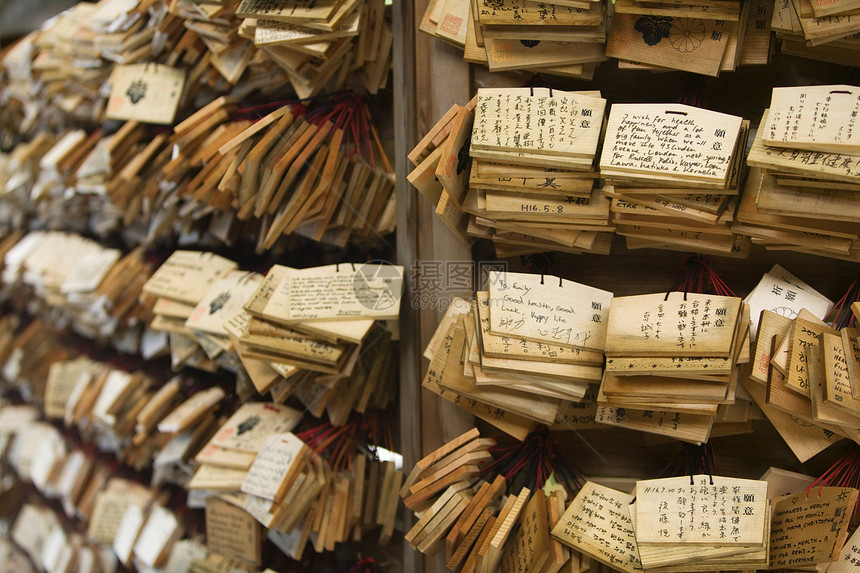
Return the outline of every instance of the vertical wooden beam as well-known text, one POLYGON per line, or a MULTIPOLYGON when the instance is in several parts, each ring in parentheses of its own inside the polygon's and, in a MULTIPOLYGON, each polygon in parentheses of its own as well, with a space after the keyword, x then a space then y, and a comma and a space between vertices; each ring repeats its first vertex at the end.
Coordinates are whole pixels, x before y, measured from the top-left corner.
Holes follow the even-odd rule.
MULTIPOLYGON (((470 66, 463 61, 463 52, 430 35, 416 32, 414 56, 416 77, 415 89, 417 136, 423 136, 453 104, 464 105, 471 98, 470 66)), ((399 259, 400 263, 412 267, 419 261, 472 261, 471 248, 461 243, 435 213, 435 207, 411 187, 409 188, 417 213, 416 226, 404 231, 420 236, 416 258, 411 259, 399 259)), ((422 453, 426 454, 475 425, 472 417, 463 410, 431 393, 421 390, 419 385, 420 409, 417 402, 412 405, 413 411, 420 414, 422 453)), ((420 346, 416 356, 420 361, 422 375, 429 363, 420 357, 445 312, 442 308, 423 307, 417 309, 420 346)), ((428 573, 442 573, 447 571, 442 553, 425 560, 424 569, 428 573)), ((416 0, 414 27, 416 31, 426 8, 427 0, 416 0)), ((449 294, 445 292, 433 292, 441 299, 447 299, 449 294)))
MULTIPOLYGON (((418 136, 425 134, 453 104, 465 105, 471 97, 470 72, 468 64, 463 61, 462 51, 426 34, 420 33, 416 39, 415 51, 417 123, 418 136)), ((413 232, 420 234, 418 261, 472 261, 471 248, 460 241, 435 213, 435 206, 419 195, 415 189, 409 189, 417 203, 418 218, 417 227, 413 232)), ((472 418, 462 410, 435 396, 428 394, 422 403, 423 451, 427 453, 460 434, 473 424, 472 418)), ((444 308, 419 308, 422 349, 426 346, 444 314, 444 308)), ((426 5, 426 0, 417 0, 416 5, 416 17, 420 19, 426 5)), ((447 299, 450 294, 445 292, 433 292, 443 299, 447 299)), ((428 365, 427 360, 422 360, 422 372, 428 365)), ((410 266, 417 261, 409 261, 410 266)))
MULTIPOLYGON (((399 413, 400 441, 404 462, 404 472, 408 472, 421 457, 420 387, 421 345, 418 315, 411 307, 412 289, 409 273, 411 262, 418 257, 418 245, 416 196, 406 178, 411 169, 407 155, 416 142, 416 130, 415 35, 416 31, 414 5, 411 1, 395 1, 392 6, 393 28, 393 90, 394 94, 395 186, 397 212, 396 229, 396 254, 398 263, 404 266, 407 273, 401 307, 399 352, 399 413)), ((403 571, 418 573, 424 572, 424 559, 404 539, 403 544, 403 571)), ((401 504, 401 509, 405 531, 410 529, 414 521, 412 512, 401 504)))
MULTIPOLYGON (((420 381, 428 365, 422 354, 443 313, 441 308, 416 308, 412 305, 417 285, 412 282, 412 269, 418 261, 472 261, 471 249, 459 242, 435 214, 435 207, 417 193, 405 179, 411 168, 406 155, 420 138, 453 103, 465 104, 470 96, 469 66, 462 60, 462 53, 432 37, 417 32, 419 22, 425 11, 427 0, 397 0, 393 6, 394 46, 394 117, 396 154, 395 161, 397 201, 397 259, 407 272, 401 315, 400 366, 400 411, 401 441, 406 469, 411 468, 419 458, 472 426, 473 421, 464 411, 421 389, 420 381)), ((441 557, 425 559, 404 542, 404 571, 447 572, 441 557)), ((407 529, 413 520, 408 511, 403 515, 407 529)), ((433 293, 444 299, 447 293, 433 293)))

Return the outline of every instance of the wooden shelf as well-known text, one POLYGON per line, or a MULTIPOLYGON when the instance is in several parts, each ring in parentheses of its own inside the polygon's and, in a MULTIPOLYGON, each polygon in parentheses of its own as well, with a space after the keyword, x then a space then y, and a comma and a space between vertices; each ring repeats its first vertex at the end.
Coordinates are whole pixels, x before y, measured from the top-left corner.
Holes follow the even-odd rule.
MULTIPOLYGON (((713 79, 682 72, 655 73, 619 70, 613 61, 602 63, 591 82, 520 73, 491 73, 483 67, 464 64, 461 51, 437 39, 416 31, 428 0, 395 3, 395 110, 398 189, 398 261, 408 269, 417 261, 497 261, 492 244, 483 240, 464 246, 433 213, 433 206, 404 180, 411 167, 404 156, 452 104, 465 104, 479 87, 518 86, 529 80, 558 89, 600 89, 608 103, 676 102, 684 94, 696 96, 695 105, 744 117, 756 126, 775 86, 857 82, 860 78, 858 69, 775 54, 769 66, 748 66, 713 79)), ((416 460, 475 423, 464 412, 419 387, 428 362, 419 356, 439 322, 439 309, 409 309, 409 302, 415 294, 407 281, 406 304, 401 319, 401 400, 402 440, 407 469, 416 460)), ((626 249, 623 237, 615 237, 611 256, 551 254, 544 257, 506 259, 509 270, 545 272, 624 295, 666 291, 685 274, 680 252, 626 249)), ((610 428, 557 434, 566 451, 572 452, 585 475, 656 476, 681 447, 680 443, 632 431, 610 428)), ((755 246, 748 260, 713 257, 713 269, 740 296, 746 295, 776 262, 835 301, 841 296, 857 274, 857 264, 786 251, 771 252, 755 246)), ((755 422, 755 433, 713 439, 723 475, 758 478, 771 465, 795 471, 822 473, 843 448, 832 447, 806 464, 800 464, 767 421, 755 422)), ((425 572, 447 571, 440 559, 427 558, 423 564, 425 572)), ((412 548, 404 543, 405 561, 419 571, 412 548)))

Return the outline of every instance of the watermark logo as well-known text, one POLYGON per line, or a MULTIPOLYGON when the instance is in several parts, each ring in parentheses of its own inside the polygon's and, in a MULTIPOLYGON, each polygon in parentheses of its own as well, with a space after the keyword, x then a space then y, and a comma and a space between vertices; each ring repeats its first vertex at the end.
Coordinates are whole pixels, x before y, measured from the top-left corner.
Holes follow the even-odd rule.
POLYGON ((381 260, 376 260, 354 266, 353 289, 356 299, 363 306, 374 311, 386 311, 399 304, 403 287, 403 281, 402 268, 381 260))
POLYGON ((502 280, 507 270, 507 263, 503 261, 466 261, 434 260, 415 260, 411 269, 411 305, 413 309, 431 309, 446 310, 455 297, 471 298, 477 290, 483 290, 488 288, 490 280, 502 280), (490 274, 496 270, 500 274, 490 274))

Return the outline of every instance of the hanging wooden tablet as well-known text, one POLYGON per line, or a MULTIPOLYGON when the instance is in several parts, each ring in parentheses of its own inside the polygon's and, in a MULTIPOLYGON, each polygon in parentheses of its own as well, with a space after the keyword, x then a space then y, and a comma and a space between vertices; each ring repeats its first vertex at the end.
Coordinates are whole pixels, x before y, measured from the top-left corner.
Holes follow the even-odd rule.
POLYGON ((506 544, 501 563, 501 571, 508 573, 519 572, 541 571, 549 556, 550 532, 547 521, 547 507, 546 496, 539 490, 530 499, 521 512, 519 519, 518 527, 506 544))
POLYGON ((173 253, 161 266, 144 286, 144 292, 178 300, 195 306, 204 295, 209 285, 226 272, 237 269, 238 264, 211 253, 188 251, 179 250, 173 253))
POLYGON ((395 318, 401 292, 402 268, 388 265, 351 265, 346 264, 299 270, 290 270, 268 304, 267 308, 279 303, 288 307, 282 318, 287 321, 313 321, 333 319, 346 320, 359 320, 369 318, 395 318), (324 293, 316 287, 324 287, 330 296, 335 296, 337 300, 324 300, 319 297, 324 293))
MULTIPOLYGON (((814 152, 809 150, 794 148, 789 149, 767 146, 763 140, 764 132, 758 131, 747 158, 748 165, 764 168, 785 173, 801 175, 832 181, 855 183, 860 172, 860 161, 856 155, 814 152)), ((766 126, 769 116, 769 110, 765 109, 760 122, 766 126)))
POLYGON ((108 101, 107 117, 114 119, 131 120, 169 125, 173 122, 185 82, 185 71, 158 64, 131 64, 115 68, 111 77, 111 95, 108 101))
POLYGON ((626 174, 630 176, 657 176, 672 180, 715 184, 722 187, 728 179, 742 118, 683 105, 639 104, 614 104, 610 112, 605 145, 600 160, 601 171, 610 174, 626 174))
POLYGON ((575 167, 588 168, 594 155, 606 100, 567 92, 553 91, 551 95, 545 88, 511 88, 503 90, 481 89, 478 93, 470 151, 471 156, 492 159, 494 153, 505 151, 519 154, 520 159, 532 156, 567 158, 575 167))
POLYGON ((499 335, 511 335, 544 343, 586 348, 592 350, 603 350, 611 293, 556 277, 518 273, 500 273, 491 271, 489 281, 490 307, 490 332, 499 335))
POLYGON ((860 152, 860 136, 854 132, 854 122, 852 118, 857 102, 858 88, 846 85, 829 85, 827 86, 810 86, 790 88, 774 88, 763 139, 764 145, 856 155, 860 152))
POLYGON ((860 533, 856 531, 846 540, 838 557, 827 569, 833 573, 851 573, 856 567, 860 566, 860 533))
POLYGON ((611 567, 630 573, 643 570, 640 561, 629 508, 634 496, 591 482, 587 482, 568 506, 561 518, 552 530, 553 537, 573 548, 611 567), (601 531, 616 531, 615 538, 606 539, 601 531), (619 526, 613 527, 613 522, 619 526))
POLYGON ((762 545, 767 537, 767 483, 761 481, 700 475, 639 481, 636 490, 636 523, 638 543, 668 543, 762 545), (722 508, 729 505, 728 519, 723 520, 722 508))
POLYGON ((737 23, 724 20, 710 20, 694 17, 684 17, 624 14, 617 13, 613 18, 606 47, 606 55, 613 57, 717 77, 732 33, 737 23))
POLYGON ((206 501, 206 520, 207 546, 213 553, 245 563, 251 566, 258 566, 261 561, 261 550, 260 525, 243 509, 210 495, 206 501))
POLYGON ((857 498, 858 491, 852 488, 830 487, 813 487, 806 492, 784 496, 774 500, 773 521, 771 532, 770 557, 770 566, 775 567, 807 566, 831 562, 838 558, 842 546, 847 536, 848 521, 857 498), (802 540, 806 541, 801 549, 798 544, 802 540))
POLYGON ((733 347, 741 302, 739 298, 689 293, 670 293, 613 298, 606 340, 606 352, 610 355, 622 354, 626 356, 658 355, 662 352, 677 355, 728 357, 733 347))

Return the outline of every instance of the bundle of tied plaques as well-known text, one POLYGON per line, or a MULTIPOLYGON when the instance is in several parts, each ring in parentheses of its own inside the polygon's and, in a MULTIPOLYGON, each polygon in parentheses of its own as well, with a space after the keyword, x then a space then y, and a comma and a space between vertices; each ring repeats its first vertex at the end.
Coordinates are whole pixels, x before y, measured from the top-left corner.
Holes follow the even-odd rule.
MULTIPOLYGON (((291 432, 302 420, 302 413, 290 407, 269 402, 245 402, 227 419, 221 414, 227 393, 219 386, 204 387, 188 379, 176 377, 155 388, 157 381, 139 372, 129 373, 82 356, 70 360, 56 348, 51 356, 40 352, 30 344, 15 344, 21 350, 4 365, 4 373, 11 373, 23 355, 36 355, 48 366, 47 381, 34 389, 43 400, 45 417, 76 427, 81 437, 138 471, 151 467, 153 484, 171 483, 190 490, 189 506, 207 508, 208 545, 212 552, 256 566, 260 564, 261 536, 257 520, 270 530, 269 538, 291 556, 298 560, 310 533, 319 533, 312 543, 318 552, 333 550, 336 542, 360 539, 365 532, 381 526, 380 542, 386 542, 392 535, 400 480, 394 461, 376 462, 377 442, 390 440, 378 417, 354 420, 340 428, 327 424, 296 436, 291 432), (241 529, 252 533, 238 551, 233 528, 209 527, 209 511, 226 513, 251 524, 241 529), (360 432, 369 433, 367 448, 374 455, 348 452, 356 449, 360 432), (339 437, 330 462, 319 455, 339 437), (304 535, 301 545, 290 535, 304 535)), ((34 407, 0 408, 0 433, 22 431, 20 467, 39 469, 30 479, 44 490, 61 494, 69 515, 74 514, 87 477, 97 464, 84 451, 69 452, 54 426, 36 421, 31 433, 23 422, 35 421, 40 414, 34 407), (64 467, 63 487, 51 489, 64 467)), ((138 517, 150 511, 148 503, 137 504, 132 494, 114 496, 108 487, 94 502, 94 517, 113 508, 114 515, 133 503, 138 517)), ((115 538, 118 521, 106 535, 107 523, 90 524, 91 536, 100 542, 113 543, 121 562, 128 565, 138 530, 120 549, 115 538)), ((92 473, 101 478, 91 495, 100 490, 108 473, 92 473)), ((38 334, 26 338, 51 340, 38 334)), ((161 550, 159 562, 168 556, 161 550)))
POLYGON ((221 367, 241 374, 236 386, 241 396, 270 392, 277 403, 294 394, 314 416, 321 417, 326 410, 333 424, 343 425, 353 409, 363 412, 369 408, 385 408, 391 398, 394 373, 392 335, 375 321, 397 320, 403 268, 384 265, 335 265, 298 270, 275 264, 265 276, 236 270, 236 263, 211 253, 176 250, 143 286, 143 292, 156 297, 150 329, 168 333, 174 369, 189 365, 211 371, 221 367))
MULTIPOLYGON (((3 477, 18 483, 31 482, 42 496, 57 502, 56 508, 44 503, 36 505, 33 500, 25 504, 20 490, 11 489, 3 492, 3 498, 20 494, 19 508, 10 515, 10 537, 39 570, 56 571, 77 570, 78 565, 86 571, 110 571, 117 567, 158 568, 168 566, 174 552, 182 552, 182 545, 192 542, 180 540, 188 528, 187 516, 176 510, 167 491, 149 488, 135 481, 111 475, 117 470, 68 440, 52 425, 39 421, 21 409, 28 407, 4 405, 0 410, 0 427, 5 438, 4 453, 11 461, 13 471, 3 477)), ((28 565, 15 571, 33 571, 28 565)), ((205 547, 203 551, 199 558, 206 558, 205 547)))
POLYGON ((386 6, 384 0, 332 0, 308 5, 300 1, 287 0, 273 4, 256 0, 241 0, 235 14, 245 18, 238 32, 239 36, 253 39, 254 46, 285 71, 298 96, 304 98, 319 93, 330 80, 336 85, 343 85, 349 72, 358 72, 367 91, 374 94, 385 87, 392 62, 393 33, 390 22, 386 18, 386 6))
POLYGON ((770 15, 773 8, 772 2, 754 0, 743 2, 738 0, 700 1, 659 1, 616 0, 606 47, 606 55, 619 59, 619 69, 681 70, 716 77, 722 71, 734 71, 739 64, 767 64, 770 50, 770 15))
MULTIPOLYGON (((141 372, 128 372, 82 356, 74 358, 53 358, 49 363, 47 379, 42 388, 46 417, 64 422, 67 427, 75 427, 87 441, 100 444, 103 451, 111 452, 123 463, 139 471, 153 467, 153 484, 168 482, 185 487, 193 472, 192 461, 195 454, 217 428, 216 410, 227 394, 218 386, 203 387, 190 378, 178 376, 161 383, 141 372)), ((295 425, 301 417, 297 411, 287 407, 270 404, 266 409, 279 413, 295 425)))
POLYGON ((596 418, 598 422, 671 437, 694 443, 707 443, 720 406, 735 404, 740 376, 738 365, 749 362, 749 309, 738 297, 672 292, 613 298, 606 330, 606 362, 596 418))
MULTIPOLYGON (((396 474, 393 461, 377 462, 358 454, 349 470, 335 470, 283 428, 295 425, 301 416, 297 411, 264 403, 244 405, 220 430, 209 420, 200 420, 207 430, 193 428, 160 441, 164 445, 157 458, 183 457, 187 466, 208 436, 218 431, 197 457, 222 446, 219 464, 244 454, 252 460, 247 486, 240 478, 233 490, 228 486, 229 476, 209 477, 210 490, 192 490, 187 502, 187 508, 205 510, 205 514, 176 509, 180 501, 167 490, 142 485, 141 476, 117 477, 117 464, 64 437, 53 425, 39 421, 36 407, 0 405, 0 435, 4 436, 3 453, 14 473, 5 471, 0 501, 10 522, 10 537, 36 565, 50 571, 76 570, 77 565, 90 572, 115 570, 118 563, 127 568, 163 570, 174 573, 223 570, 225 560, 231 563, 230 571, 247 571, 259 567, 264 536, 291 558, 301 560, 309 533, 314 533, 314 546, 319 552, 333 549, 335 535, 346 529, 349 538, 360 539, 364 533, 382 526, 382 535, 391 536, 397 504, 396 474), (239 489, 259 491, 266 479, 290 479, 291 487, 286 488, 285 507, 239 489), (43 497, 57 501, 64 514, 48 505, 26 505, 21 485, 30 481, 43 497), (285 444, 280 451, 295 449, 296 458, 271 457, 275 444, 285 444), (205 526, 206 546, 184 536, 205 526), (275 478, 272 464, 293 469, 275 478), (327 516, 346 509, 344 524, 327 516), (265 507, 278 508, 278 522, 273 522, 265 507), (288 523, 295 525, 292 536, 282 532, 288 523), (259 454, 246 452, 258 448, 259 454)), ((23 566, 15 571, 32 570, 23 566)))
POLYGON ((748 375, 743 381, 748 392, 756 401, 797 457, 803 462, 843 438, 860 443, 860 346, 857 327, 851 325, 860 311, 860 304, 853 302, 850 314, 828 324, 821 319, 831 316, 832 303, 809 286, 791 277, 786 282, 778 275, 765 275, 757 290, 757 298, 769 298, 769 303, 763 304, 757 329, 752 365, 748 375))
POLYGON ((140 121, 129 120, 115 132, 73 130, 56 137, 43 133, 32 141, 18 145, 0 166, 0 178, 9 194, 3 199, 19 217, 30 217, 35 209, 55 228, 76 227, 102 235, 115 231, 124 233, 130 242, 149 244, 172 234, 188 237, 198 235, 229 244, 255 238, 258 252, 272 248, 280 237, 293 233, 342 246, 352 237, 372 237, 392 231, 394 223, 393 175, 364 101, 352 94, 343 94, 320 101, 310 109, 298 104, 279 105, 261 118, 259 108, 239 109, 236 97, 219 97, 176 125, 171 132, 158 131, 140 121))
POLYGON ((598 62, 605 60, 606 22, 606 4, 600 0, 562 0, 513 2, 509 0, 432 0, 428 4, 419 29, 462 48, 465 61, 484 64, 492 71, 527 69, 549 74, 591 80, 598 62))
POLYGON ((73 129, 57 135, 43 130, 30 141, 13 144, 10 153, 0 153, 0 183, 4 192, 0 206, 9 225, 20 229, 31 218, 37 215, 48 229, 59 229, 102 236, 120 227, 123 213, 111 207, 101 192, 104 181, 102 174, 111 169, 106 158, 105 138, 101 129, 88 134, 84 129, 73 129))
POLYGON ((107 248, 91 240, 74 234, 48 231, 34 231, 24 236, 13 234, 8 236, 3 247, 3 263, 2 282, 13 302, 24 296, 30 296, 27 305, 30 312, 37 313, 58 328, 70 327, 79 334, 93 340, 108 341, 127 352, 138 353, 143 333, 140 323, 150 320, 151 301, 139 299, 142 287, 151 273, 150 266, 144 261, 142 250, 136 249, 124 255, 120 250, 107 248), (76 253, 76 264, 69 265, 67 259, 70 248, 76 253))
POLYGON ((343 86, 350 72, 357 70, 368 92, 375 93, 385 85, 391 62, 392 35, 384 0, 328 0, 310 5, 300 0, 281 0, 271 3, 248 0, 228 0, 221 2, 143 0, 139 1, 101 0, 96 3, 81 2, 7 50, 2 62, 9 75, 3 87, 11 105, 4 107, 3 129, 18 135, 34 134, 41 124, 63 126, 67 119, 100 123, 106 118, 131 118, 170 124, 177 108, 186 109, 200 97, 210 98, 228 92, 239 98, 254 92, 272 93, 290 84, 298 98, 307 98, 325 90, 328 85, 343 86), (102 87, 106 82, 111 86, 110 97, 102 87))
POLYGON ((738 117, 678 104, 614 104, 611 109, 600 162, 600 175, 607 181, 602 192, 612 200, 613 221, 617 233, 626 236, 628 248, 650 247, 745 258, 749 251, 749 240, 733 232, 731 225, 737 201, 748 123, 738 117))
POLYGON ((857 36, 860 31, 860 22, 855 18, 860 10, 860 3, 856 0, 798 0, 775 2, 771 28, 776 32, 776 37, 781 40, 781 51, 786 54, 848 66, 858 67, 857 51, 860 47, 857 36))
POLYGON ((479 291, 472 302, 452 305, 438 328, 425 354, 431 361, 422 386, 466 409, 512 436, 522 439, 539 423, 551 426, 569 402, 579 402, 586 394, 589 384, 599 382, 602 372, 604 342, 612 293, 556 277, 531 274, 490 272, 489 291, 479 291))
POLYGON ((856 262, 860 260, 860 233, 858 229, 857 192, 860 187, 860 133, 855 132, 859 105, 860 88, 844 85, 774 88, 770 108, 765 110, 747 159, 751 169, 738 210, 734 231, 747 235, 770 250, 791 250, 856 262))
POLYGON ((139 471, 152 466, 154 484, 170 483, 185 486, 192 472, 188 459, 214 429, 213 411, 226 394, 218 387, 200 388, 186 401, 183 397, 195 390, 194 381, 176 376, 156 389, 157 381, 141 372, 127 372, 82 356, 71 359, 52 362, 44 392, 46 417, 64 422, 67 427, 74 427, 87 442, 101 444, 102 450, 113 454, 123 463, 139 471))
MULTIPOLYGON (((552 536, 615 570, 631 573, 644 571, 671 572, 745 570, 798 570, 825 569, 837 573, 847 573, 856 569, 860 547, 855 545, 860 536, 856 530, 852 535, 852 517, 859 492, 851 478, 841 485, 830 484, 828 476, 844 476, 839 469, 816 480, 812 477, 771 467, 759 480, 724 477, 710 473, 691 473, 683 476, 636 481, 632 494, 589 481, 582 487, 552 531, 552 536), (614 533, 608 537, 600 534, 610 530, 614 533)), ((839 460, 848 473, 856 471, 855 453, 839 460)))
MULTIPOLYGON (((637 481, 634 492, 630 494, 589 481, 578 493, 552 531, 553 537, 615 570, 631 573, 644 571, 676 572, 768 569, 772 549, 771 508, 768 497, 768 482, 708 475, 685 476, 637 481), (600 533, 612 530, 611 537, 600 533)), ((835 518, 844 533, 847 519, 835 518)))
POLYGON ((260 524, 270 541, 292 558, 300 561, 310 539, 315 552, 333 551, 337 543, 361 540, 367 532, 380 528, 379 543, 386 544, 392 536, 402 473, 395 469, 395 461, 380 461, 362 452, 354 453, 356 443, 351 442, 360 423, 335 431, 330 425, 297 434, 277 429, 272 422, 273 414, 258 409, 254 412, 239 410, 196 457, 204 460, 188 487, 206 498, 207 528, 211 513, 227 512, 256 533, 240 552, 230 538, 232 531, 210 532, 210 548, 225 556, 259 567, 261 560, 260 524), (243 451, 241 465, 235 451, 225 456, 229 446, 247 448, 253 443, 256 452, 249 455, 243 451), (336 454, 329 460, 321 454, 333 441, 336 454), (242 429, 254 422, 253 436, 246 436, 242 429))
POLYGON ((475 99, 466 106, 452 108, 408 155, 416 167, 407 179, 436 205, 436 211, 461 239, 468 242, 468 236, 493 239, 500 257, 549 249, 575 253, 588 252, 607 254, 611 245, 612 229, 609 222, 609 200, 602 195, 594 163, 606 101, 596 92, 566 92, 544 88, 507 88, 503 89, 480 89, 475 99))
POLYGON ((100 445, 100 450, 112 453, 125 464, 138 470, 155 465, 154 482, 159 483, 166 481, 184 486, 191 472, 182 454, 201 446, 200 440, 207 437, 206 432, 215 430, 209 422, 210 413, 226 395, 222 388, 214 387, 201 390, 183 402, 183 394, 191 391, 195 385, 188 380, 176 377, 156 388, 156 380, 142 372, 128 372, 94 360, 82 355, 72 358, 75 353, 50 337, 52 331, 43 327, 36 331, 34 323, 19 335, 15 345, 18 351, 4 362, 4 372, 8 375, 20 370, 28 384, 29 394, 36 394, 43 402, 45 416, 75 428, 84 439, 100 445), (51 344, 49 352, 40 350, 32 341, 37 336, 51 344), (35 377, 33 360, 41 362, 42 376, 35 377))
POLYGON ((619 68, 656 71, 679 70, 715 76, 721 71, 734 71, 738 65, 767 64, 770 54, 771 18, 776 19, 773 3, 766 0, 725 0, 707 2, 698 0, 641 2, 636 0, 551 0, 547 2, 499 0, 430 0, 419 29, 463 49, 465 61, 484 64, 492 71, 521 70, 591 80, 598 64, 610 57, 617 58, 619 68))
POLYGON ((486 466, 493 456, 486 450, 496 443, 491 439, 481 438, 477 429, 472 429, 452 440, 417 462, 400 491, 407 507, 415 512, 418 519, 404 537, 412 547, 428 555, 436 554, 444 548, 446 565, 449 570, 462 572, 531 571, 542 573, 584 573, 597 570, 597 563, 550 537, 550 530, 558 523, 565 508, 566 496, 563 489, 555 489, 551 494, 538 487, 533 491, 526 487, 505 496, 510 485, 501 474, 490 480, 478 476, 480 466, 486 466))
POLYGON ((73 357, 75 353, 62 344, 59 334, 48 325, 39 319, 35 319, 22 328, 19 319, 14 315, 7 315, 0 318, 0 358, 2 362, 5 387, 16 390, 23 398, 28 400, 44 395, 50 367, 53 362, 65 360, 73 357))
MULTIPOLYGON (((176 168, 175 175, 165 177, 180 186, 180 194, 191 199, 204 211, 213 207, 227 213, 227 224, 235 234, 237 220, 258 219, 258 250, 270 249, 279 237, 295 232, 307 237, 344 246, 352 234, 366 236, 388 232, 393 228, 394 208, 392 169, 381 146, 366 104, 359 98, 350 94, 342 94, 314 105, 309 112, 301 106, 281 106, 257 121, 246 119, 224 123, 226 114, 213 124, 213 115, 218 109, 205 108, 175 128, 177 142, 190 146, 179 161, 174 160, 167 166, 176 168)), ((226 102, 228 111, 234 102, 226 102)))

